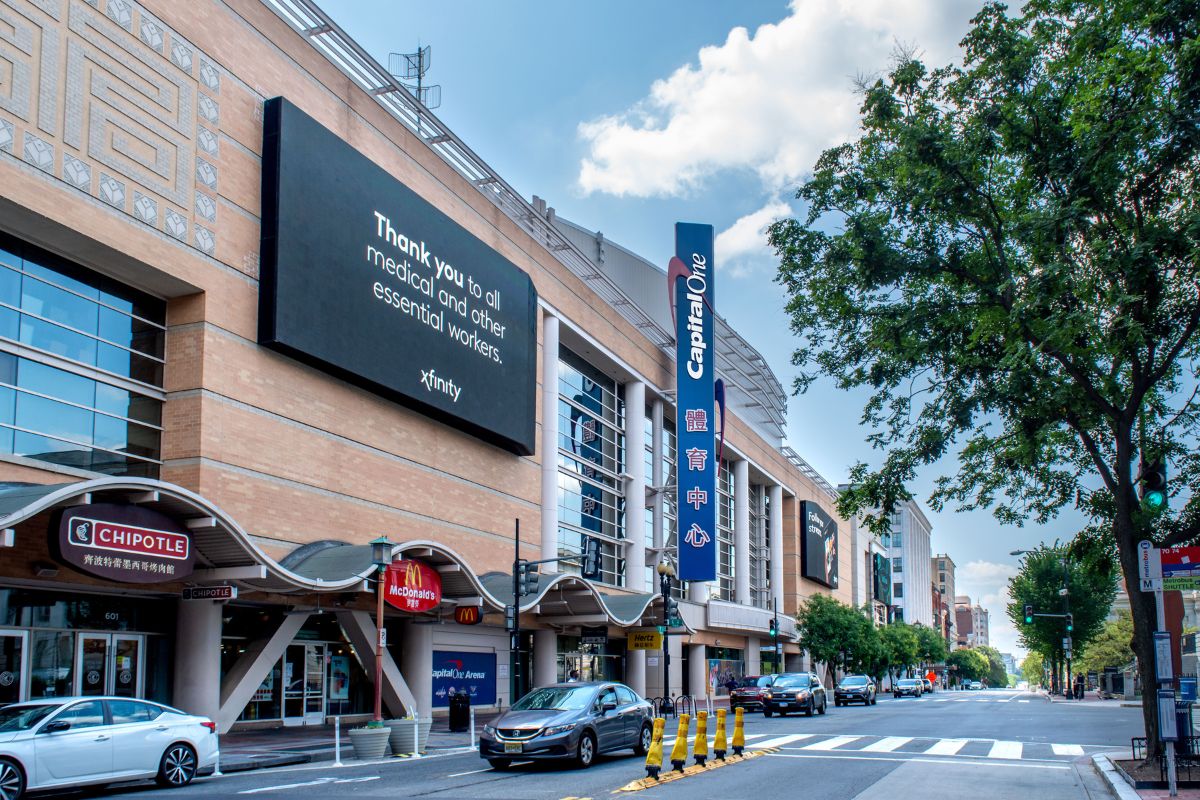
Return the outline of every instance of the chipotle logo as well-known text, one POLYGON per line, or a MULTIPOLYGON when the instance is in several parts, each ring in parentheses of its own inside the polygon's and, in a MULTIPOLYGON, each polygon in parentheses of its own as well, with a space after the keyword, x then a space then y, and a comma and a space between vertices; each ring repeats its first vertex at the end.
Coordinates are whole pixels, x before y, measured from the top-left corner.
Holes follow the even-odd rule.
POLYGON ((167 582, 188 576, 193 572, 193 556, 189 534, 169 517, 145 508, 113 504, 95 504, 65 509, 58 524, 57 546, 60 559, 84 572, 115 581, 135 583, 167 582))

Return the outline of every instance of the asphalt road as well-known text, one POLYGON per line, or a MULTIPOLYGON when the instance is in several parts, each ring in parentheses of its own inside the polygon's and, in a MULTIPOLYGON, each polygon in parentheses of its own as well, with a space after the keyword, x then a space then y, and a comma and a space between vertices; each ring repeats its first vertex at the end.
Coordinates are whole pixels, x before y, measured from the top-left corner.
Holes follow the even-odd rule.
MULTIPOLYGON (((881 697, 875 707, 830 708, 826 716, 763 719, 757 712, 746 715, 747 749, 773 749, 760 757, 629 794, 630 800, 727 800, 731 798, 809 797, 824 800, 985 800, 989 798, 1053 800, 1095 800, 1110 796, 1091 767, 1090 756, 1098 752, 1129 749, 1129 737, 1140 734, 1140 711, 1112 703, 1080 705, 1052 703, 1033 694, 1001 691, 941 692, 918 699, 881 697)), ((201 779, 183 790, 161 790, 148 783, 83 793, 84 797, 192 800, 212 797, 295 800, 407 796, 446 800, 554 800, 611 797, 614 791, 643 776, 642 760, 631 756, 604 757, 589 770, 549 764, 518 764, 506 772, 493 772, 474 752, 458 752, 410 760, 339 767, 321 764, 201 779)), ((668 723, 668 739, 675 729, 668 723)))

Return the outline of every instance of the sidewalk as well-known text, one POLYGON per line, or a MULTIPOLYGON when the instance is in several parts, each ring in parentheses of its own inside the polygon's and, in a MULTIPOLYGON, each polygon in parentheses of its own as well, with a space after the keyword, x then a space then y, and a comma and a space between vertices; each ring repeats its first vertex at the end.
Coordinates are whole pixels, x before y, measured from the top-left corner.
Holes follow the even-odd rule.
MULTIPOLYGON (((335 760, 335 731, 333 726, 305 726, 229 733, 220 737, 220 770, 225 773, 244 771, 323 761, 335 760)), ((430 753, 470 747, 470 732, 453 733, 449 731, 447 718, 437 718, 429 734, 426 752, 430 753)), ((353 760, 353 751, 348 734, 349 725, 342 725, 341 730, 341 757, 343 761, 353 760)), ((476 736, 484 724, 494 718, 497 714, 478 714, 476 718, 476 736)))

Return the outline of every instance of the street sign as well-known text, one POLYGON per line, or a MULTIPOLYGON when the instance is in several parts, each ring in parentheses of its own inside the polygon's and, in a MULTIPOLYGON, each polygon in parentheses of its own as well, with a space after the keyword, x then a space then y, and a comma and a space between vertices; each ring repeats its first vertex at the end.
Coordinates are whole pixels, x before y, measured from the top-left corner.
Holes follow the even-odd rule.
POLYGON ((580 643, 584 645, 603 645, 607 644, 608 638, 607 626, 597 626, 593 627, 585 626, 581 630, 581 634, 580 643))
POLYGON ((1163 741, 1178 741, 1175 710, 1175 692, 1171 689, 1159 689, 1157 706, 1159 727, 1159 738, 1163 741))
POLYGON ((505 608, 506 629, 511 632, 516 630, 517 616, 516 607, 513 605, 507 605, 505 608))
POLYGON ((182 594, 182 599, 187 600, 204 600, 227 601, 237 598, 237 586, 215 586, 213 587, 192 587, 184 588, 182 594))
POLYGON ((1148 540, 1141 540, 1139 544, 1139 571, 1141 579, 1151 579, 1163 577, 1159 552, 1148 540))
POLYGON ((1182 676, 1179 678, 1180 700, 1185 702, 1194 703, 1197 698, 1197 678, 1194 676, 1182 676))
POLYGON ((1200 589, 1200 547, 1176 547, 1159 549, 1160 566, 1164 590, 1187 590, 1200 589))
POLYGON ((387 631, 386 627, 380 627, 378 630, 378 647, 382 649, 387 646, 387 631))
POLYGON ((1163 580, 1160 578, 1140 578, 1140 590, 1144 592, 1149 592, 1162 591, 1163 587, 1163 580))
POLYGON ((663 639, 662 633, 650 630, 640 630, 628 632, 627 647, 628 650, 658 650, 662 649, 663 639))
POLYGON ((1173 667, 1171 650, 1170 635, 1165 631, 1155 631, 1153 634, 1155 659, 1156 679, 1161 682, 1170 682, 1173 678, 1173 667))

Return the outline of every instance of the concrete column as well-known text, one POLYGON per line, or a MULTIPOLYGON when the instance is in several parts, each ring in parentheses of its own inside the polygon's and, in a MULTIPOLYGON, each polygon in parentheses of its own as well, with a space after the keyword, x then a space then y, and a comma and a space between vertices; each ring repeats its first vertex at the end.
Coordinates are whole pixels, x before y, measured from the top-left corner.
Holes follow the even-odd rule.
POLYGON ((206 716, 213 720, 219 720, 221 681, 220 662, 221 658, 222 604, 206 600, 197 601, 179 600, 177 610, 173 705, 189 713, 206 716))
POLYGON ((625 681, 627 685, 640 695, 645 697, 647 676, 646 657, 646 650, 628 650, 627 655, 627 664, 625 681))
POLYGON ((769 581, 771 596, 781 615, 785 614, 787 610, 784 605, 783 588, 783 494, 781 485, 771 485, 769 490, 770 516, 769 520, 770 530, 770 564, 769 581))
POLYGON ((698 699, 706 697, 710 690, 707 683, 708 675, 705 644, 688 644, 689 652, 689 678, 691 693, 698 699))
MULTIPOLYGON (((652 456, 651 483, 657 489, 661 489, 665 481, 663 470, 664 446, 664 405, 661 399, 654 399, 651 410, 652 428, 652 456)), ((661 551, 665 544, 664 517, 664 492, 656 491, 653 497, 652 525, 653 535, 653 546, 661 551)))
MULTIPOLYGON (((558 390, 559 376, 559 319, 544 310, 543 329, 542 414, 541 448, 542 474, 541 558, 556 558, 558 554, 558 475, 557 460, 559 433, 558 390)), ((555 563, 541 565, 542 573, 555 573, 559 571, 555 563)))
POLYGON ((745 674, 750 675, 756 675, 761 674, 761 661, 760 640, 754 636, 747 636, 745 666, 745 674))
POLYGON ((749 462, 743 459, 733 463, 734 510, 734 540, 735 602, 745 605, 752 605, 750 574, 750 550, 751 546, 749 496, 749 462))
POLYGON ((625 384, 625 471, 628 476, 625 483, 626 569, 626 588, 639 592, 651 591, 652 587, 647 585, 646 566, 646 534, 644 520, 646 485, 646 472, 643 450, 645 410, 645 383, 635 380, 625 384))
POLYGON ((428 719, 432 718, 433 626, 429 624, 419 624, 415 622, 405 622, 403 629, 403 635, 401 659, 401 673, 412 695, 420 719, 428 719))
POLYGON ((670 691, 673 696, 683 694, 683 642, 681 636, 669 636, 668 641, 668 646, 671 659, 670 678, 670 691))
POLYGON ((549 629, 534 629, 533 634, 534 649, 533 670, 533 680, 535 686, 544 686, 558 681, 557 668, 557 632, 549 629))

